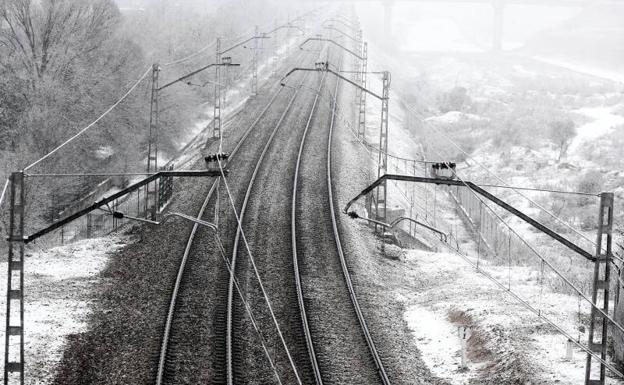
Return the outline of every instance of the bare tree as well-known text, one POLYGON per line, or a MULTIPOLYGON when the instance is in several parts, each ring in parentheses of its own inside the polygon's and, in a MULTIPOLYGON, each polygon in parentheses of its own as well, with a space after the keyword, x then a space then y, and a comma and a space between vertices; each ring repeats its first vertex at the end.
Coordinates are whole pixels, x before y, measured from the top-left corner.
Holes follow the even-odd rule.
POLYGON ((564 155, 566 154, 573 139, 576 135, 576 130, 574 122, 569 119, 564 120, 557 120, 552 122, 549 127, 549 137, 552 142, 556 145, 559 151, 557 161, 559 162, 564 155))
POLYGON ((15 76, 29 80, 31 86, 34 90, 46 76, 61 80, 78 60, 83 59, 96 50, 108 39, 119 18, 119 12, 111 0, 43 0, 39 1, 29 0, 5 0, 0 9, 0 49, 3 54, 0 63, 3 70, 8 71, 15 76))

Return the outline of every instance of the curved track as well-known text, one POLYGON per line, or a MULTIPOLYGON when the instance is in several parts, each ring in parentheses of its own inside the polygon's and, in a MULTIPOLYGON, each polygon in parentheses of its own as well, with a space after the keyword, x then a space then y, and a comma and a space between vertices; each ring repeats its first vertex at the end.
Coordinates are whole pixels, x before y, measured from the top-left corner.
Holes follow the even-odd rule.
MULTIPOLYGON (((180 317, 180 303, 184 298, 183 290, 192 291, 187 287, 190 280, 188 276, 196 269, 187 267, 187 265, 193 265, 203 251, 197 250, 196 239, 200 239, 215 235, 206 233, 205 237, 197 237, 197 234, 206 230, 195 224, 191 230, 178 270, 176 278, 170 297, 171 298, 163 334, 156 375, 156 384, 171 383, 186 383, 185 379, 177 381, 181 371, 179 357, 185 355, 177 345, 184 345, 183 338, 176 336, 176 329, 174 325, 180 317)), ((237 142, 230 154, 230 162, 235 161, 244 145, 250 145, 246 142, 253 141, 258 137, 252 134, 261 121, 275 104, 281 102, 284 95, 284 88, 279 87, 279 81, 271 89, 277 88, 268 102, 258 113, 257 117, 244 132, 242 136, 237 142)), ((197 219, 205 219, 207 209, 210 202, 214 201, 215 193, 218 189, 217 181, 214 181, 197 215, 197 219)), ((225 383, 225 372, 214 370, 209 375, 214 383, 225 383)), ((213 368, 225 367, 225 351, 220 354, 216 354, 215 361, 212 365, 213 368)), ((309 60, 309 55, 302 53, 294 63, 309 60)), ((235 123, 240 113, 235 113, 227 124, 235 123)), ((224 297, 225 290, 221 289, 224 297)))
MULTIPOLYGON (((226 346, 227 352, 228 385, 242 382, 244 378, 248 377, 248 373, 235 372, 234 356, 241 361, 246 361, 242 355, 251 355, 249 345, 241 348, 241 342, 246 336, 238 336, 238 342, 234 338, 235 326, 241 326, 235 331, 239 332, 243 329, 242 318, 242 307, 239 303, 235 305, 234 279, 241 280, 239 270, 250 274, 244 280, 248 282, 253 279, 260 283, 260 276, 258 266, 248 257, 239 261, 239 246, 242 240, 245 244, 247 239, 242 239, 243 234, 241 229, 249 212, 258 208, 258 194, 254 194, 256 199, 249 201, 252 195, 258 187, 255 183, 260 173, 266 182, 267 164, 281 164, 286 166, 289 162, 278 162, 264 161, 268 157, 272 159, 277 158, 276 153, 283 155, 288 155, 288 145, 284 145, 280 151, 273 146, 276 135, 286 120, 293 122, 293 116, 288 115, 301 92, 301 88, 308 77, 308 73, 304 73, 304 78, 295 90, 286 108, 274 128, 269 139, 266 143, 260 156, 255 164, 254 170, 248 185, 239 214, 240 222, 237 228, 232 250, 231 265, 234 273, 230 278, 228 293, 226 346), (249 202, 253 207, 248 211, 249 202), (234 349, 239 349, 235 354, 234 349), (250 276, 253 269, 253 277, 250 276)), ((294 331, 294 324, 287 330, 278 330, 277 321, 272 317, 277 314, 290 318, 297 316, 287 309, 279 309, 275 311, 270 301, 259 301, 263 304, 255 307, 257 311, 260 306, 266 306, 269 314, 265 313, 263 318, 271 318, 272 322, 264 322, 265 330, 270 330, 279 335, 279 341, 273 345, 270 354, 283 357, 275 359, 278 373, 270 373, 284 376, 288 378, 288 383, 309 383, 309 373, 299 373, 302 362, 301 354, 294 353, 290 350, 294 340, 296 345, 301 344, 297 337, 306 332, 298 333, 294 331), (294 335, 286 336, 283 332, 294 335)), ((264 285, 249 285, 247 292, 255 292, 257 297, 268 298, 268 294, 264 285)), ((291 304, 294 297, 291 293, 278 293, 273 289, 271 298, 279 297, 281 306, 290 299, 291 304)), ((253 257, 258 257, 257 247, 252 253, 253 257)), ((270 268, 275 272, 280 266, 274 265, 270 268)), ((280 269, 280 271, 288 273, 287 269, 280 269)), ((301 345, 294 348, 301 351, 301 345)), ((253 236, 254 241, 258 238, 266 238, 253 236)), ((290 284, 283 287, 290 288, 290 284)), ((279 184, 279 175, 276 182, 279 184)), ((286 323, 281 321, 280 326, 286 323)), ((256 351, 256 355, 261 353, 256 351)))
MULTIPOLYGON (((323 115, 321 110, 314 122, 311 114, 299 151, 293 185, 291 215, 291 231, 294 263, 300 291, 300 305, 304 315, 310 314, 310 320, 303 321, 310 326, 311 339, 317 347, 310 350, 317 354, 320 370, 326 383, 350 384, 377 383, 390 384, 360 308, 343 251, 335 220, 334 202, 331 173, 331 148, 336 108, 336 103, 331 103, 329 114, 323 115), (315 126, 308 134, 309 126, 315 126)), ((329 96, 328 100, 337 100, 341 82, 336 80, 334 89, 329 96)))
MULTIPOLYGON (((298 77, 299 86, 290 92, 288 87, 275 90, 267 105, 255 105, 255 119, 239 138, 224 138, 225 148, 235 145, 230 155, 228 184, 233 190, 231 198, 239 217, 218 197, 225 189, 214 181, 197 215, 198 219, 210 220, 210 214, 220 217, 220 231, 227 249, 231 247, 230 274, 223 260, 215 251, 219 247, 212 232, 195 224, 190 234, 173 288, 158 361, 156 384, 187 384, 205 382, 230 385, 251 383, 320 384, 326 383, 355 384, 389 383, 360 309, 340 242, 333 204, 331 172, 331 140, 335 117, 335 102, 331 111, 319 111, 326 75, 313 75, 319 81, 314 93, 305 90, 310 75, 305 73, 298 77), (261 327, 260 338, 251 326, 246 310, 247 303, 252 309, 255 319, 261 327), (311 194, 321 199, 320 206, 306 207, 311 194), (324 297, 314 288, 317 283, 332 293, 324 297), (236 282, 246 298, 245 304, 237 297, 236 282), (248 247, 255 261, 244 257, 242 248, 248 247), (323 282, 316 280, 319 269, 326 269, 323 282), (313 246, 316 233, 321 233, 324 240, 313 246), (291 231, 290 243, 279 236, 291 231), (271 357, 271 368, 266 363, 266 354, 271 357), (322 219, 306 218, 303 212, 322 219), (283 334, 278 337, 276 323, 283 334), (260 276, 265 285, 258 285, 260 276)), ((315 57, 303 51, 297 61, 309 66, 315 57)), ((229 124, 240 124, 237 113, 229 124)), ((338 92, 340 82, 336 80, 334 95, 338 92)))
MULTIPOLYGON (((333 131, 336 117, 336 103, 333 103, 332 114, 330 126, 328 134, 327 159, 327 176, 328 196, 334 236, 336 241, 337 249, 339 255, 345 282, 348 288, 349 294, 363 334, 365 338, 370 352, 376 367, 381 382, 385 385, 389 385, 390 382, 367 325, 366 321, 359 304, 352 282, 347 263, 344 254, 336 221, 336 214, 334 206, 334 202, 331 172, 331 155, 333 131)), ((338 84, 334 94, 337 99, 338 93, 338 84)))

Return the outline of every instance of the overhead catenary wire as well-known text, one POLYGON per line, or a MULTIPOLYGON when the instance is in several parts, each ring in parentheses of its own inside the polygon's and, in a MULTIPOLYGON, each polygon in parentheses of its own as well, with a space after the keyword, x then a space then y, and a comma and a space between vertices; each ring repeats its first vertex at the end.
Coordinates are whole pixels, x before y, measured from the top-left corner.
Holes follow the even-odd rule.
MULTIPOLYGON (((552 321, 543 315, 541 311, 535 308, 517 294, 482 269, 465 255, 458 250, 456 250, 449 246, 449 248, 455 252, 479 272, 485 276, 510 295, 523 306, 535 314, 538 318, 542 319, 557 330, 562 335, 566 337, 582 350, 589 354, 603 364, 615 374, 624 377, 623 374, 599 356, 595 355, 589 348, 574 340, 572 336, 552 321)), ((614 325, 619 329, 624 332, 623 328, 596 305, 568 280, 551 265, 549 261, 544 258, 513 229, 493 210, 481 198, 454 172, 457 178, 461 180, 468 189, 505 225, 514 234, 541 259, 543 269, 543 263, 547 265, 575 291, 579 297, 585 299, 592 307, 598 311, 614 325)))
POLYGON ((279 384, 282 384, 282 382, 272 357, 267 347, 267 343, 259 328, 248 301, 245 300, 245 294, 235 276, 231 265, 228 259, 220 237, 217 231, 216 236, 220 254, 225 264, 230 275, 234 277, 234 284, 241 300, 249 317, 253 327, 259 337, 261 345, 273 372, 279 384))
MULTIPOLYGON (((163 67, 168 67, 173 65, 182 63, 196 57, 200 55, 207 50, 216 46, 216 40, 211 43, 206 45, 197 51, 186 56, 166 63, 162 64, 163 67)), ((221 39, 224 41, 230 41, 237 40, 253 31, 253 29, 249 29, 235 36, 221 39)), ((268 23, 262 25, 263 27, 270 24, 268 23)))
MULTIPOLYGON (((554 219, 562 224, 577 235, 596 246, 596 242, 588 237, 584 234, 576 229, 565 221, 538 203, 528 197, 517 189, 510 185, 503 179, 480 162, 463 149, 439 128, 432 125, 427 125, 435 130, 454 147, 488 173, 504 185, 513 190, 517 194, 519 195, 554 219)), ((410 112, 414 113, 419 116, 422 123, 425 125, 426 121, 421 113, 411 106, 405 105, 405 108, 410 112)))
POLYGON ((449 246, 450 249, 463 259, 479 273, 483 275, 491 281, 503 291, 512 297, 524 307, 528 310, 535 314, 538 318, 543 320, 559 332, 563 336, 576 345, 576 346, 584 351, 603 364, 613 373, 621 377, 624 377, 623 373, 597 355, 589 348, 577 341, 567 332, 548 318, 541 312, 513 291, 484 270, 477 267, 475 263, 470 260, 467 255, 449 246))
POLYGON ((85 132, 91 128, 107 115, 114 109, 132 93, 146 76, 151 72, 152 68, 150 65, 145 72, 141 75, 127 92, 122 96, 112 105, 97 118, 85 127, 80 130, 74 135, 55 148, 45 155, 23 169, 24 172, 31 168, 48 158, 80 136, 85 132))
MULTIPOLYGON (((564 220, 524 194, 519 191, 522 189, 512 186, 499 176, 469 154, 439 128, 432 125, 428 125, 431 127, 463 154, 496 179, 500 181, 506 188, 510 189, 544 212, 552 218, 563 225, 574 233, 594 246, 596 245, 596 242, 572 226, 564 220)), ((612 254, 613 259, 616 259, 624 263, 624 259, 614 254, 612 254)), ((412 107, 408 107, 409 111, 419 114, 417 110, 416 112, 412 107)), ((587 194, 589 195, 598 196, 600 194, 587 194)), ((602 247, 602 251, 606 251, 606 247, 602 247)), ((425 120, 421 120, 424 124, 425 120)), ((615 262, 611 261, 609 262, 613 263, 615 262)))
MULTIPOLYGON (((127 92, 110 107, 96 119, 77 133, 45 155, 23 169, 25 171, 33 167, 49 157, 81 135, 92 127, 107 115, 132 93, 144 78, 149 74, 152 69, 152 66, 148 66, 146 70, 127 92)), ((175 61, 163 64, 163 66, 167 66, 179 63, 198 55, 216 44, 216 42, 213 42, 193 54, 175 61)), ((239 38, 237 36, 231 39, 239 38)))
POLYGON ((480 202, 487 209, 524 244, 529 248, 529 250, 543 262, 572 289, 577 293, 597 311, 604 317, 611 322, 611 324, 624 333, 624 327, 617 322, 602 309, 598 306, 590 299, 555 267, 554 267, 550 261, 543 256, 523 237, 505 221, 502 218, 502 217, 485 202, 483 198, 478 195, 454 170, 450 169, 454 175, 480 202))
POLYGON ((255 274, 256 278, 258 282, 264 299, 282 345, 288 357, 290 365, 299 385, 303 384, 293 359, 273 310, 270 300, 266 291, 258 270, 250 247, 243 230, 242 222, 235 205, 229 186, 225 177, 223 166, 220 159, 217 157, 217 162, 222 176, 223 182, 228 198, 230 204, 237 222, 237 225, 246 248, 247 253, 255 274))
POLYGON ((200 54, 213 47, 216 45, 216 41, 213 41, 213 42, 207 45, 195 52, 179 59, 173 60, 173 61, 162 64, 163 67, 168 67, 177 64, 182 63, 200 55, 200 54))
MULTIPOLYGON (((492 171, 476 159, 462 148, 454 141, 441 129, 433 125, 427 125, 436 131, 455 148, 485 171, 496 179, 501 183, 509 188, 535 206, 566 227, 577 235, 594 245, 597 243, 585 235, 566 222, 566 221, 560 218, 555 214, 519 191, 519 189, 512 186, 497 174, 492 171)), ((412 112, 420 116, 422 115, 412 107, 407 106, 408 111, 412 112)), ((591 195, 598 196, 598 194, 588 194, 591 195)), ((420 120, 425 123, 424 119, 420 120)))
MULTIPOLYGON (((589 299, 554 267, 551 263, 542 256, 522 237, 512 228, 493 210, 482 199, 459 177, 455 171, 451 169, 452 171, 472 193, 474 195, 512 232, 539 258, 545 263, 565 282, 594 308, 599 312, 615 326, 623 332, 624 332, 624 328, 589 299)), ((475 162, 485 169, 503 183, 508 188, 514 188, 511 186, 484 166, 475 160, 475 162)), ((443 134, 447 140, 451 142, 454 146, 464 153, 468 157, 474 160, 471 156, 464 151, 454 142, 447 136, 443 134)), ((541 206, 531 200, 518 191, 515 192, 517 193, 544 210, 541 206)), ((588 238, 583 235, 564 222, 571 229, 586 239, 588 238)), ((581 348, 591 354, 590 350, 584 347, 581 348)), ((563 221, 549 212, 548 212, 558 220, 563 221)), ((535 313, 541 317, 539 311, 535 313)), ((597 359, 606 364, 604 361, 599 358, 597 359)), ((524 302, 522 299, 516 296, 520 300, 524 302)), ((622 374, 616 371, 617 374, 623 375, 622 374)), ((438 153, 436 154, 439 156, 442 154, 438 153)), ((559 330, 561 329, 553 324, 559 330)))

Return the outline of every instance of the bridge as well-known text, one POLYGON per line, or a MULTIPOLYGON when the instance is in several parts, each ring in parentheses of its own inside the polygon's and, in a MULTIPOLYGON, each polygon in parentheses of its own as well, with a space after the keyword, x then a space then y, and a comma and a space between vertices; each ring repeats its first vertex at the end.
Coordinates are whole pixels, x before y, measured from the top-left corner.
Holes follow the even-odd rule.
POLYGON ((502 50, 502 45, 505 7, 509 5, 526 5, 568 7, 580 7, 602 5, 624 5, 624 0, 435 0, 336 0, 326 0, 326 2, 347 2, 351 3, 362 2, 379 2, 383 4, 384 10, 384 34, 386 38, 390 38, 392 34, 393 16, 394 5, 399 2, 422 3, 457 3, 486 4, 491 3, 493 10, 492 50, 497 51, 502 50))

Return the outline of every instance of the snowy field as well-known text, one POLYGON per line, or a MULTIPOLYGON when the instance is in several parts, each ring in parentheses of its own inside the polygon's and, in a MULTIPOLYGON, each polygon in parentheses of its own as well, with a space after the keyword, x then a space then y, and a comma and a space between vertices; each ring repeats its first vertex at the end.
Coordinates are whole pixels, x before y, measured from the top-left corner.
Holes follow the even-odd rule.
MULTIPOLYGON (((547 322, 535 314, 471 266, 476 262, 476 247, 473 237, 465 230, 450 202, 438 202, 438 224, 446 229, 454 229, 463 250, 471 253, 467 260, 438 243, 438 252, 415 250, 406 253, 401 271, 413 278, 414 287, 396 289, 396 295, 405 302, 406 311, 404 315, 423 358, 433 374, 454 384, 489 383, 576 384, 584 382, 586 353, 575 345, 568 353, 568 339, 547 322), (468 369, 460 369, 461 345, 457 328, 468 324, 473 333, 467 347, 468 369)), ((479 268, 507 285, 508 289, 539 311, 540 315, 551 321, 582 345, 587 343, 587 321, 590 306, 576 296, 555 292, 544 284, 538 268, 527 266, 495 265, 481 257, 479 268)), ((479 85, 479 91, 490 98, 502 97, 513 84, 493 71, 485 75, 473 71, 472 66, 457 59, 447 59, 448 65, 429 70, 428 75, 438 83, 452 86, 453 79, 461 76, 463 84, 479 85)), ((389 152, 397 156, 414 159, 421 153, 419 142, 405 127, 405 103, 400 92, 391 87, 389 134, 389 152)), ((582 143, 609 132, 623 122, 614 107, 582 107, 574 111, 588 119, 580 128, 567 158, 574 158, 576 150, 582 143)), ((474 155, 478 161, 506 176, 513 184, 525 186, 534 184, 535 176, 524 176, 512 169, 503 171, 497 167, 501 156, 486 142, 474 155)), ((374 45, 370 45, 371 68, 393 70, 395 84, 403 80, 400 59, 387 56, 374 45)), ((464 112, 452 111, 429 117, 427 124, 453 124, 460 122, 484 120, 481 116, 464 112)), ((376 145, 379 127, 379 104, 373 100, 367 104, 368 121, 367 136, 369 142, 376 145)), ((408 212, 409 202, 394 185, 390 184, 388 201, 390 206, 399 206, 408 212)), ((550 166, 543 171, 550 181, 565 180, 567 175, 550 162, 550 166)), ((523 198, 516 196, 512 202, 533 215, 539 212, 523 198)), ((518 230, 531 241, 545 242, 535 237, 535 232, 516 222, 518 230)), ((529 67, 517 66, 512 69, 523 77, 533 77, 537 74, 529 67)), ((551 148, 544 153, 534 152, 546 164, 554 155, 551 148)), ((370 77, 369 86, 376 91, 382 89, 378 77, 370 77)), ((510 149, 520 159, 525 155, 525 149, 510 149)), ((619 384, 624 382, 610 378, 607 383, 619 384)), ((470 175, 489 176, 482 170, 470 175)), ((435 243, 435 239, 427 235, 428 242, 435 243)), ((420 195, 416 199, 422 203, 425 199, 420 195)))
MULTIPOLYGON (((51 383, 55 375, 55 369, 70 335, 84 331, 89 310, 96 291, 107 282, 99 274, 105 267, 110 255, 131 242, 130 237, 120 236, 106 237, 80 241, 69 245, 41 250, 36 245, 27 247, 25 262, 25 324, 24 328, 25 340, 26 384, 42 384, 51 383)), ((7 264, 3 261, 0 265, 0 279, 6 283, 7 264)), ((4 318, 6 313, 5 295, 1 297, 0 316, 4 318)), ((12 314, 12 325, 19 325, 19 314, 12 314)), ((0 337, 4 340, 5 328, 1 328, 0 337)), ((4 343, 1 348, 4 354, 4 343)))
MULTIPOLYGON (((407 310, 405 316, 426 362, 434 374, 455 384, 466 384, 471 379, 483 377, 484 373, 500 371, 502 376, 520 376, 500 380, 527 380, 535 384, 578 384, 584 382, 586 353, 577 347, 572 348, 572 358, 567 356, 567 339, 553 330, 548 324, 529 311, 469 265, 464 259, 454 253, 434 253, 419 251, 412 251, 407 254, 405 263, 415 278, 423 275, 432 278, 426 287, 405 296, 407 310), (474 335, 468 341, 468 370, 460 370, 461 342, 458 333, 458 327, 468 325, 474 335), (513 361, 517 366, 514 371, 505 367, 505 361, 513 361)), ((541 314, 556 321, 558 325, 572 333, 578 329, 578 302, 576 297, 561 295, 544 289, 541 293, 541 314)), ((512 268, 509 281, 507 268, 490 266, 486 263, 485 271, 510 285, 513 291, 521 292, 535 304, 540 296, 540 288, 530 270, 523 268, 512 268)), ((572 336, 584 343, 587 339, 587 334, 576 331, 572 336)), ((612 384, 624 383, 610 378, 607 383, 612 384)), ((584 319, 589 316, 585 311, 579 315, 584 319)))

